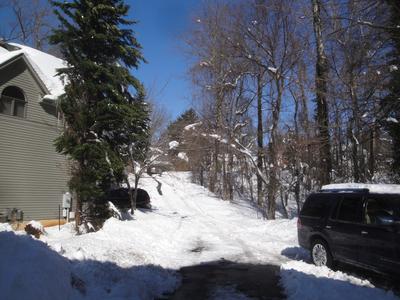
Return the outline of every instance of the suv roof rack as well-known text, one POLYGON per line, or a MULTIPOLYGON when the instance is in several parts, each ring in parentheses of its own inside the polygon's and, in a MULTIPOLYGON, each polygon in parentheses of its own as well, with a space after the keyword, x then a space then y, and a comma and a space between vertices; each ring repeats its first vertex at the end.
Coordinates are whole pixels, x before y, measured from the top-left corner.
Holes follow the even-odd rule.
POLYGON ((322 193, 369 193, 369 189, 367 188, 334 188, 332 189, 325 189, 319 191, 322 193))

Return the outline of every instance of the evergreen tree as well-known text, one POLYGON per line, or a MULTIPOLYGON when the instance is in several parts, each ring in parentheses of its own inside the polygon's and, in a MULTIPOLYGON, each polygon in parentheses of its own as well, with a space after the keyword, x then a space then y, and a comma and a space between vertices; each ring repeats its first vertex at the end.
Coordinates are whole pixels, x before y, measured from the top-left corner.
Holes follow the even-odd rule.
POLYGON ((193 109, 188 109, 183 113, 174 121, 169 124, 166 131, 167 139, 167 143, 174 142, 178 142, 178 145, 173 147, 168 150, 168 158, 170 162, 174 166, 175 170, 188 170, 188 162, 179 157, 179 153, 185 153, 188 157, 193 150, 192 148, 193 146, 192 139, 190 135, 193 132, 183 129, 188 125, 193 124, 199 121, 199 118, 196 113, 193 109))
POLYGON ((393 170, 397 181, 400 181, 400 102, 400 20, 400 2, 397 0, 387 0, 391 10, 391 17, 387 29, 390 36, 392 49, 389 55, 389 66, 391 77, 388 87, 389 93, 384 99, 382 105, 385 117, 384 122, 392 138, 393 154, 394 161, 393 164, 393 170))
POLYGON ((92 220, 97 217, 96 202, 112 184, 117 184, 125 180, 124 168, 129 159, 141 156, 147 147, 148 133, 148 112, 144 101, 144 89, 139 80, 130 74, 129 68, 136 68, 143 59, 140 46, 129 27, 136 22, 125 19, 129 8, 122 0, 74 0, 70 2, 53 1, 55 12, 60 22, 60 26, 54 32, 50 39, 51 43, 59 46, 67 63, 66 67, 58 71, 65 80, 65 93, 60 99, 60 105, 66 125, 64 132, 56 141, 56 149, 75 161, 69 187, 76 193, 77 209, 76 220, 78 225, 88 219, 81 219, 82 206, 89 208, 87 216, 92 220), (129 91, 135 91, 134 96, 129 91))
POLYGON ((170 124, 169 125, 167 129, 168 137, 170 141, 176 141, 180 143, 182 141, 183 137, 183 131, 185 126, 198 122, 199 118, 194 110, 192 108, 187 110, 178 117, 175 121, 170 124))

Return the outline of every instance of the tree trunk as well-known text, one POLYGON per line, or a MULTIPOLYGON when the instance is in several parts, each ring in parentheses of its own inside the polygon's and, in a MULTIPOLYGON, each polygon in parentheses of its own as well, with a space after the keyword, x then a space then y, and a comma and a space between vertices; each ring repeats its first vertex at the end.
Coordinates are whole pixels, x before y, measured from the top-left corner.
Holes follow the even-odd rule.
POLYGON ((135 173, 135 178, 134 191, 132 196, 132 189, 130 189, 129 194, 130 192, 131 202, 131 212, 133 215, 134 211, 135 209, 136 211, 137 196, 138 182, 139 184, 140 175, 136 174, 135 173))
MULTIPOLYGON (((297 204, 297 211, 299 217, 300 211, 300 183, 301 185, 300 176, 301 171, 300 168, 301 168, 300 161, 300 152, 299 154, 296 148, 293 154, 295 157, 294 159, 295 163, 294 168, 294 172, 293 176, 295 181, 294 191, 296 204, 297 204)), ((297 148, 300 144, 299 128, 298 123, 298 118, 299 104, 297 99, 295 96, 293 97, 295 104, 295 108, 293 120, 294 120, 295 138, 295 145, 297 148)), ((304 96, 302 91, 302 93, 302 99, 304 96)))
POLYGON ((360 182, 361 177, 360 170, 362 168, 362 164, 361 160, 363 160, 363 154, 359 155, 360 149, 362 153, 362 147, 360 143, 360 132, 361 130, 359 112, 358 100, 355 93, 354 81, 351 77, 350 82, 350 95, 352 102, 352 121, 354 125, 352 129, 352 149, 353 171, 353 178, 355 182, 360 182))
MULTIPOLYGON (((262 108, 262 83, 261 74, 258 74, 257 79, 257 136, 257 166, 261 173, 263 170, 263 131, 262 108)), ((263 194, 263 182, 261 176, 257 173, 257 202, 260 207, 263 206, 264 199, 263 194)))
POLYGON ((209 187, 210 191, 214 193, 216 192, 216 188, 215 187, 217 182, 218 176, 218 172, 217 168, 218 162, 218 143, 216 140, 214 143, 214 152, 212 153, 211 164, 211 173, 209 177, 209 187))
POLYGON ((330 183, 331 161, 329 129, 327 94, 327 85, 328 73, 329 71, 327 58, 325 54, 324 45, 322 37, 322 24, 320 15, 321 5, 320 0, 312 0, 313 12, 313 20, 314 30, 317 47, 316 78, 315 77, 316 91, 316 102, 317 112, 316 117, 318 132, 319 143, 320 147, 319 152, 320 161, 319 165, 320 169, 320 184, 322 185, 330 183))
POLYGON ((75 218, 75 228, 78 233, 79 231, 79 227, 82 223, 81 215, 82 209, 82 202, 78 194, 79 193, 75 193, 76 201, 75 218))
POLYGON ((229 151, 229 155, 228 170, 228 190, 229 200, 233 200, 233 188, 234 184, 233 167, 234 162, 233 155, 232 151, 229 151))
POLYGON ((370 142, 369 157, 369 163, 368 161, 369 169, 369 179, 372 179, 374 175, 375 171, 375 151, 374 153, 375 148, 374 144, 375 134, 375 130, 376 130, 375 126, 373 126, 371 131, 370 132, 370 139, 369 144, 370 142))
POLYGON ((222 188, 223 194, 222 192, 222 197, 225 201, 226 200, 229 198, 228 195, 228 174, 227 170, 226 153, 227 155, 226 151, 223 151, 222 170, 222 184, 223 184, 222 188))
POLYGON ((275 80, 277 91, 277 97, 275 103, 272 103, 272 122, 269 145, 269 184, 267 188, 268 199, 267 212, 267 219, 275 219, 276 205, 276 198, 277 192, 279 188, 278 171, 278 156, 277 149, 278 127, 280 115, 284 79, 280 78, 280 74, 277 74, 275 80))
POLYGON ((204 169, 202 164, 200 167, 200 185, 203 186, 204 186, 204 169))

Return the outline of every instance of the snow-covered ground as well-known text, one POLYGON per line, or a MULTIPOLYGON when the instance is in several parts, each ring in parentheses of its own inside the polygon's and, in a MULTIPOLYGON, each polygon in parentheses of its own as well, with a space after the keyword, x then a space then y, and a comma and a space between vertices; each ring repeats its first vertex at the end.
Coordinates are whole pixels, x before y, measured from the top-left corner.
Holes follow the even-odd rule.
MULTIPOLYGON (((59 232, 58 227, 46 228, 46 234, 39 240, 17 233, 9 232, 10 228, 4 225, 0 226, 0 273, 0 298, 9 299, 152 299, 177 288, 181 281, 176 271, 182 267, 223 259, 243 263, 281 265, 282 286, 290 299, 396 299, 393 293, 376 288, 369 282, 343 273, 315 267, 309 263, 308 253, 297 247, 296 219, 268 221, 261 219, 257 212, 244 202, 230 203, 217 198, 205 189, 190 182, 190 175, 186 173, 169 173, 156 178, 162 183, 162 195, 158 194, 156 181, 148 177, 143 179, 140 185, 150 193, 153 211, 137 211, 133 220, 123 221, 110 218, 99 232, 77 236, 73 234, 72 225, 64 225, 59 232)), ((221 287, 214 299, 244 299, 243 295, 235 292, 234 287, 221 287)))

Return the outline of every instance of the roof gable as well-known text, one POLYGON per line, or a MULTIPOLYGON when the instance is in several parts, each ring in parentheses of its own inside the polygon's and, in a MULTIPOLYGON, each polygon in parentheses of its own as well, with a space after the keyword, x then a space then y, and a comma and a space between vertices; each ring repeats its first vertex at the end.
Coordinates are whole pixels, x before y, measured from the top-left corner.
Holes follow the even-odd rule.
POLYGON ((57 69, 66 67, 66 62, 49 54, 43 52, 30 47, 12 43, 9 44, 20 50, 16 50, 7 52, 0 52, 0 68, 5 66, 19 58, 22 57, 27 64, 30 70, 36 78, 41 86, 48 94, 43 97, 46 99, 55 100, 64 93, 64 84, 61 78, 57 74, 57 69))

